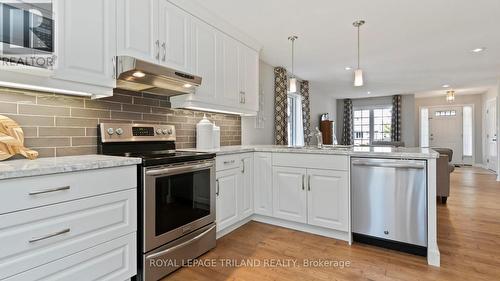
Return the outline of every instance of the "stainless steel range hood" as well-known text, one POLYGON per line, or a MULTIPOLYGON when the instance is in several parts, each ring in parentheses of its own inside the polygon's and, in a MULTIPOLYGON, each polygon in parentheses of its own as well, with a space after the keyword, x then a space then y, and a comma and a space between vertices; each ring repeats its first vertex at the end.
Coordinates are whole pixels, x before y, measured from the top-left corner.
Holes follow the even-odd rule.
POLYGON ((117 56, 117 88, 122 89, 140 92, 144 92, 167 96, 174 96, 184 94, 194 93, 196 88, 201 85, 202 78, 198 76, 193 75, 173 69, 127 56, 117 56))

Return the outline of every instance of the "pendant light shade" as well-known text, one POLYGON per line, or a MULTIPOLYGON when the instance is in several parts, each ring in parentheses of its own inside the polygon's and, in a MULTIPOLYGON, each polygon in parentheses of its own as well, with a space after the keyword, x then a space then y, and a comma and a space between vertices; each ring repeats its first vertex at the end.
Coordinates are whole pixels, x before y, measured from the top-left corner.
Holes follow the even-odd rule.
POLYGON ((359 87, 364 85, 363 75, 363 71, 360 67, 360 27, 366 22, 363 20, 358 20, 353 23, 353 26, 357 28, 357 60, 358 58, 357 66, 358 66, 354 73, 354 85, 355 87, 359 87))
POLYGON ((289 93, 296 93, 297 91, 297 80, 294 74, 294 43, 297 38, 298 40, 298 37, 294 35, 288 37, 288 40, 291 41, 292 47, 292 69, 291 76, 289 79, 289 85, 288 89, 289 93))
POLYGON ((363 78, 363 71, 360 69, 356 69, 354 73, 354 86, 359 87, 359 86, 363 86, 364 83, 363 78))
POLYGON ((289 92, 292 93, 296 93, 297 91, 297 79, 294 77, 293 77, 289 79, 289 92))
POLYGON ((452 102, 455 100, 455 92, 454 90, 450 90, 446 92, 446 101, 451 103, 452 102))

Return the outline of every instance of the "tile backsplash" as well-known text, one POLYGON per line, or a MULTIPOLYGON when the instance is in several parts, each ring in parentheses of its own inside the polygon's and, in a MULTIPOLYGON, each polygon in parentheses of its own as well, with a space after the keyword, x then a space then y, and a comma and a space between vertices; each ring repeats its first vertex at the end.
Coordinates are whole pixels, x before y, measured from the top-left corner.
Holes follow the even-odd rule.
MULTIPOLYGON (((204 112, 180 109, 171 109, 168 97, 118 90, 117 89, 112 97, 96 100, 84 97, 79 97, 32 91, 7 88, 0 88, 0 114, 8 117, 20 124, 25 134, 25 146, 38 151, 41 157, 93 154, 97 153, 97 124, 103 122, 109 122, 167 124, 175 125, 177 134, 177 148, 192 148, 196 146, 196 124, 203 116, 204 112)), ((207 112, 207 117, 221 127, 221 145, 241 145, 241 121, 240 116, 207 112)))

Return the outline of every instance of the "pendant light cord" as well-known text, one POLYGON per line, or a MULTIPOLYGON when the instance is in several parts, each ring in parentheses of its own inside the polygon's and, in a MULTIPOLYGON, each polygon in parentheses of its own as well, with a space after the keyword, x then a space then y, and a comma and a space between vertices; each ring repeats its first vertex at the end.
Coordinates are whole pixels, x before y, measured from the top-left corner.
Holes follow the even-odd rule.
POLYGON ((292 77, 294 77, 294 43, 295 39, 292 39, 292 77))
POLYGON ((358 26, 357 29, 357 37, 358 43, 357 41, 358 45, 357 43, 358 47, 358 64, 357 69, 361 68, 360 67, 360 26, 358 26))

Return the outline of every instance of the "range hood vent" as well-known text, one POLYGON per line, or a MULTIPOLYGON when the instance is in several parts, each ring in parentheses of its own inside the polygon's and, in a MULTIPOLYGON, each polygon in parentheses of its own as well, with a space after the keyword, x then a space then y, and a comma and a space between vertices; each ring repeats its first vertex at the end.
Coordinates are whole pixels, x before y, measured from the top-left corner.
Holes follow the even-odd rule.
POLYGON ((184 94, 190 94, 195 93, 196 88, 200 86, 202 81, 201 77, 193 75, 155 64, 127 56, 117 56, 117 88, 122 89, 139 92, 143 92, 166 96, 174 96, 184 94))

